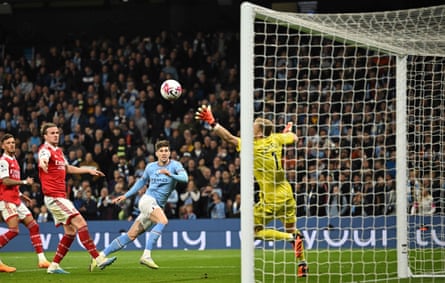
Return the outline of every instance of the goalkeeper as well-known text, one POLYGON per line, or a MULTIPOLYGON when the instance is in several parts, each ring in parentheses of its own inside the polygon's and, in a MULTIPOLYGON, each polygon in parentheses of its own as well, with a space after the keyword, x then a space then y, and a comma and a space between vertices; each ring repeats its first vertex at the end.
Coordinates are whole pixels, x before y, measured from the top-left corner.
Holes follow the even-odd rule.
MULTIPOLYGON (((283 133, 272 133, 274 125, 272 121, 262 118, 256 118, 253 126, 254 136, 254 176, 259 185, 259 200, 254 209, 255 238, 265 240, 290 240, 299 261, 298 270, 298 277, 306 277, 308 269, 305 261, 302 235, 296 228, 296 204, 291 186, 286 178, 284 169, 282 167, 281 158, 284 145, 293 143, 298 141, 298 137, 294 133, 290 132, 291 124, 287 125, 283 133), (286 232, 265 228, 264 225, 275 219, 280 220, 285 226, 286 232)), ((211 110, 210 106, 202 105, 195 114, 196 119, 206 122, 211 126, 215 134, 227 142, 234 145, 239 153, 241 146, 240 138, 233 135, 226 129, 216 122, 211 110)))

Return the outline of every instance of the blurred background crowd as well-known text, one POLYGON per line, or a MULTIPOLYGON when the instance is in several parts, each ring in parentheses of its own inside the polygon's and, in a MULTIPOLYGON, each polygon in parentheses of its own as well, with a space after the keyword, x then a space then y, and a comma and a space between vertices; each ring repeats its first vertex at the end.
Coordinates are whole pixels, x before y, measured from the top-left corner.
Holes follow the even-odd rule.
MULTIPOLYGON (((240 158, 235 149, 215 136, 207 125, 200 124, 193 118, 198 105, 210 104, 220 124, 236 135, 240 134, 240 113, 239 34, 227 32, 189 33, 160 31, 157 35, 129 38, 122 35, 112 39, 99 38, 91 40, 74 39, 67 44, 54 45, 44 50, 38 50, 31 61, 24 56, 5 55, 0 65, 0 135, 7 132, 16 135, 18 143, 17 156, 22 169, 22 177, 29 176, 38 181, 37 151, 42 139, 38 131, 43 122, 52 121, 61 128, 60 144, 70 165, 97 167, 107 175, 102 178, 87 176, 67 176, 67 189, 69 197, 87 220, 132 220, 138 215, 138 201, 143 192, 119 206, 112 204, 111 199, 125 192, 141 175, 147 163, 155 160, 153 146, 158 139, 168 139, 171 145, 172 158, 181 161, 190 176, 188 184, 178 186, 169 199, 165 210, 169 218, 190 219, 240 217, 240 158), (159 85, 167 78, 177 79, 185 90, 181 98, 174 102, 163 100, 159 93, 159 85)), ((382 100, 374 105, 354 103, 359 100, 367 102, 365 97, 354 97, 346 84, 323 84, 302 73, 294 78, 295 84, 288 80, 286 86, 299 91, 293 99, 281 104, 279 111, 286 114, 271 117, 279 131, 286 121, 295 121, 294 129, 301 138, 299 144, 286 149, 283 163, 296 195, 298 216, 384 215, 394 213, 395 198, 395 111, 393 103, 394 93, 379 91, 377 85, 386 87, 395 81, 374 74, 378 69, 360 75, 369 78, 369 84, 376 78, 381 82, 370 86, 376 91, 363 93, 376 101, 382 100)), ((443 208, 443 184, 430 166, 427 171, 417 172, 413 169, 406 189, 410 194, 410 210, 418 214, 423 190, 432 199, 429 213, 440 213, 443 208)), ((41 223, 52 219, 44 206, 39 181, 29 189, 23 186, 22 191, 33 199, 30 208, 41 223)), ((255 94, 255 109, 267 113, 275 102, 280 102, 280 93, 259 93, 255 94)), ((346 57, 347 50, 338 50, 338 60, 346 57)), ((348 73, 341 73, 341 82, 348 82, 348 73)), ((386 74, 394 71, 385 66, 386 74)), ((267 77, 260 84, 267 84, 267 77)), ((323 78, 319 73, 313 76, 323 78)))

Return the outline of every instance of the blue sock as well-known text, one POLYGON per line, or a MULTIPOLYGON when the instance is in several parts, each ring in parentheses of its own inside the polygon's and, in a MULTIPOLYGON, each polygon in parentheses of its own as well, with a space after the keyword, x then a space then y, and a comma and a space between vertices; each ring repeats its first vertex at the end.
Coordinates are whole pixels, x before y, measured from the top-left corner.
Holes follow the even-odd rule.
POLYGON ((113 240, 110 245, 103 250, 105 256, 109 256, 108 255, 121 249, 126 245, 132 241, 129 237, 128 234, 123 234, 113 240))
POLYGON ((150 232, 149 235, 148 240, 147 238, 145 249, 148 250, 152 250, 153 247, 159 238, 165 226, 164 224, 159 223, 157 224, 156 224, 150 232))

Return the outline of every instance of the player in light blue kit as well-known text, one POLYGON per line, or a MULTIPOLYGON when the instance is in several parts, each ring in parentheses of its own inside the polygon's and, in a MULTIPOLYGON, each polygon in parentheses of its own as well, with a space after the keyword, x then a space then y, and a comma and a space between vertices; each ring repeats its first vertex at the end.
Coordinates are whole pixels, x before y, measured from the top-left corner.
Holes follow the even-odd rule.
MULTIPOLYGON (((168 221, 163 209, 170 194, 174 189, 178 182, 188 183, 188 175, 180 162, 174 160, 170 160, 170 147, 169 142, 165 140, 161 140, 156 143, 155 147, 156 151, 155 153, 158 161, 152 162, 147 165, 142 176, 136 182, 125 194, 114 199, 113 203, 119 203, 134 195, 149 182, 149 186, 139 203, 140 213, 127 233, 120 236, 114 239, 109 246, 104 249, 100 254, 107 255, 122 249, 124 246, 133 241, 141 234, 151 227, 148 239, 147 239, 144 252, 140 259, 140 263, 154 269, 160 268, 151 257, 151 250, 156 243, 168 221)), ((91 264, 94 269, 95 262, 91 264)))

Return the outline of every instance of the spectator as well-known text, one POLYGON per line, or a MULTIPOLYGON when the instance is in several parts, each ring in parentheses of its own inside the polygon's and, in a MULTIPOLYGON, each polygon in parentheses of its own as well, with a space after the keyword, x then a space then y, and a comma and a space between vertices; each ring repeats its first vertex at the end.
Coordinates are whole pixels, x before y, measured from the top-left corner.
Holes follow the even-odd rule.
POLYGON ((95 126, 98 129, 104 130, 106 129, 108 125, 109 119, 104 113, 103 108, 101 104, 96 104, 94 108, 95 126))
POLYGON ((221 201, 221 192, 217 190, 213 190, 211 194, 212 201, 209 203, 208 208, 209 214, 211 219, 221 219, 226 218, 226 208, 225 203, 221 201))
POLYGON ((385 195, 387 191, 386 182, 385 176, 378 175, 376 183, 374 187, 373 193, 372 193, 374 197, 372 201, 375 207, 375 215, 381 215, 385 210, 385 195))
POLYGON ((135 122, 135 124, 144 140, 144 142, 147 138, 148 130, 148 122, 145 115, 145 111, 141 111, 141 109, 135 109, 134 117, 133 118, 135 122))
POLYGON ((93 152, 92 155, 92 159, 96 161, 97 162, 97 166, 99 167, 101 171, 106 172, 108 167, 111 164, 110 159, 107 154, 103 151, 101 143, 96 143, 94 146, 93 152))
POLYGON ((184 206, 184 213, 181 218, 182 219, 190 220, 194 220, 198 218, 197 217, 195 213, 194 214, 194 209, 192 204, 189 204, 184 206))
POLYGON ((188 182, 186 187, 186 191, 180 194, 180 199, 183 206, 190 205, 192 204, 194 212, 197 208, 200 197, 200 192, 195 183, 193 179, 189 177, 189 182, 188 182))
POLYGON ((355 193, 352 200, 351 211, 351 215, 354 216, 363 216, 367 215, 364 210, 363 207, 363 202, 364 204, 363 198, 363 194, 360 192, 356 192, 358 193, 355 193))
POLYGON ((75 166, 79 166, 79 165, 81 161, 81 160, 78 159, 76 155, 76 151, 74 150, 68 150, 68 155, 67 160, 68 164, 75 166))
POLYGON ((98 216, 99 220, 113 220, 117 219, 118 214, 118 210, 117 206, 113 204, 111 198, 108 193, 108 188, 104 187, 100 190, 100 195, 98 199, 97 206, 98 216))
POLYGON ((46 206, 45 205, 41 205, 40 207, 40 211, 36 219, 38 223, 44 223, 53 221, 53 218, 51 214, 48 210, 46 206))
POLYGON ((73 203, 75 208, 85 217, 86 211, 86 203, 84 198, 83 197, 83 191, 80 189, 76 191, 75 190, 73 203))
POLYGON ((151 136, 151 138, 152 142, 156 142, 161 136, 163 129, 165 120, 169 118, 169 114, 164 111, 164 106, 161 104, 157 104, 159 105, 156 105, 155 111, 151 113, 148 119, 149 126, 150 132, 149 136, 151 136))
POLYGON ((308 195, 309 193, 310 213, 311 216, 326 216, 326 207, 328 192, 328 188, 325 182, 325 174, 320 174, 318 182, 316 182, 314 177, 310 177, 309 184, 309 188, 308 195))
POLYGON ((130 119, 128 123, 128 125, 126 135, 126 143, 130 150, 130 154, 134 152, 136 147, 138 146, 142 146, 144 144, 145 140, 145 139, 141 134, 139 130, 136 126, 135 120, 134 119, 130 119))
POLYGON ((340 193, 340 190, 338 184, 333 184, 329 195, 329 199, 327 207, 327 212, 326 214, 330 217, 338 217, 345 214, 345 213, 348 208, 347 204, 348 202, 345 196, 340 193))
POLYGON ((241 194, 237 193, 235 197, 233 203, 232 200, 230 200, 228 202, 229 213, 228 217, 231 218, 240 218, 241 208, 241 194))
POLYGON ((134 173, 135 178, 139 178, 142 176, 144 169, 145 171, 146 163, 144 159, 141 159, 137 164, 136 169, 134 173))
POLYGON ((408 198, 408 204, 409 204, 411 208, 420 198, 421 192, 419 179, 418 181, 417 176, 417 172, 414 170, 410 170, 409 173, 407 186, 408 198))
POLYGON ((220 187, 222 191, 222 200, 225 201, 231 200, 233 199, 232 196, 234 184, 232 182, 232 178, 227 170, 223 170, 221 176, 222 176, 220 181, 218 185, 218 187, 220 187))
POLYGON ((97 202, 94 196, 93 196, 91 188, 87 188, 86 190, 85 188, 85 196, 84 194, 85 206, 84 204, 85 210, 84 215, 85 219, 90 220, 97 220, 98 218, 98 207, 97 202))
POLYGON ((197 174, 197 175, 195 179, 196 185, 198 188, 202 188, 209 184, 210 184, 210 180, 212 176, 212 174, 210 168, 204 166, 198 169, 200 169, 200 174, 197 174))
MULTIPOLYGON (((67 121, 68 121, 69 129, 71 132, 75 132, 77 126, 83 127, 87 123, 87 119, 83 113, 82 114, 83 108, 83 101, 77 98, 76 104, 74 106, 74 110, 72 114, 67 121)), ((82 100, 82 96, 80 93, 79 96, 82 100)))
POLYGON ((62 73, 58 68, 53 75, 52 74, 49 87, 53 92, 58 91, 63 91, 66 89, 66 85, 65 80, 62 73))
POLYGON ((213 187, 209 185, 206 185, 200 189, 200 198, 198 202, 198 206, 197 213, 198 218, 210 218, 209 210, 209 206, 212 201, 212 197, 213 187))
POLYGON ((179 199, 177 190, 175 189, 173 189, 167 200, 164 210, 165 213, 168 218, 179 218, 178 215, 178 203, 179 199))
POLYGON ((386 182, 385 201, 384 214, 387 215, 392 213, 395 212, 396 198, 396 190, 395 183, 390 173, 386 175, 386 182))
POLYGON ((176 67, 172 64, 172 60, 170 58, 166 58, 165 61, 164 67, 162 68, 162 72, 163 72, 170 75, 172 79, 177 80, 179 79, 179 76, 176 67))
POLYGON ((35 200, 36 204, 36 206, 40 207, 44 204, 42 190, 41 192, 40 184, 35 182, 36 183, 33 183, 31 187, 31 191, 29 193, 29 197, 34 200, 35 200))
MULTIPOLYGON (((89 152, 87 152, 84 160, 80 162, 79 167, 85 167, 98 170, 101 168, 100 167, 97 162, 93 159, 93 154, 89 152)), ((99 190, 100 189, 96 187, 100 184, 98 182, 101 178, 97 176, 86 175, 81 177, 84 180, 88 180, 90 183, 95 193, 95 195, 98 195, 99 190)))
POLYGON ((83 159, 84 154, 88 151, 86 149, 81 142, 80 137, 79 135, 75 134, 71 136, 72 143, 67 149, 68 152, 73 151, 75 151, 77 158, 77 159, 81 159, 79 161, 80 163, 83 159), (80 149, 82 155, 80 157, 78 152, 80 149))
POLYGON ((128 182, 128 178, 133 175, 134 175, 134 169, 132 165, 131 167, 131 164, 127 162, 126 156, 120 156, 119 158, 119 162, 117 165, 116 169, 119 171, 120 175, 124 177, 126 182, 128 182))
POLYGON ((25 96, 29 95, 33 89, 33 82, 29 81, 28 76, 24 74, 23 76, 22 74, 21 80, 16 89, 16 93, 22 97, 25 96))
POLYGON ((417 214, 422 215, 431 215, 435 213, 436 209, 436 207, 434 203, 433 198, 431 194, 427 188, 422 188, 422 193, 418 201, 414 203, 414 204, 411 209, 411 214, 413 215, 417 214))

